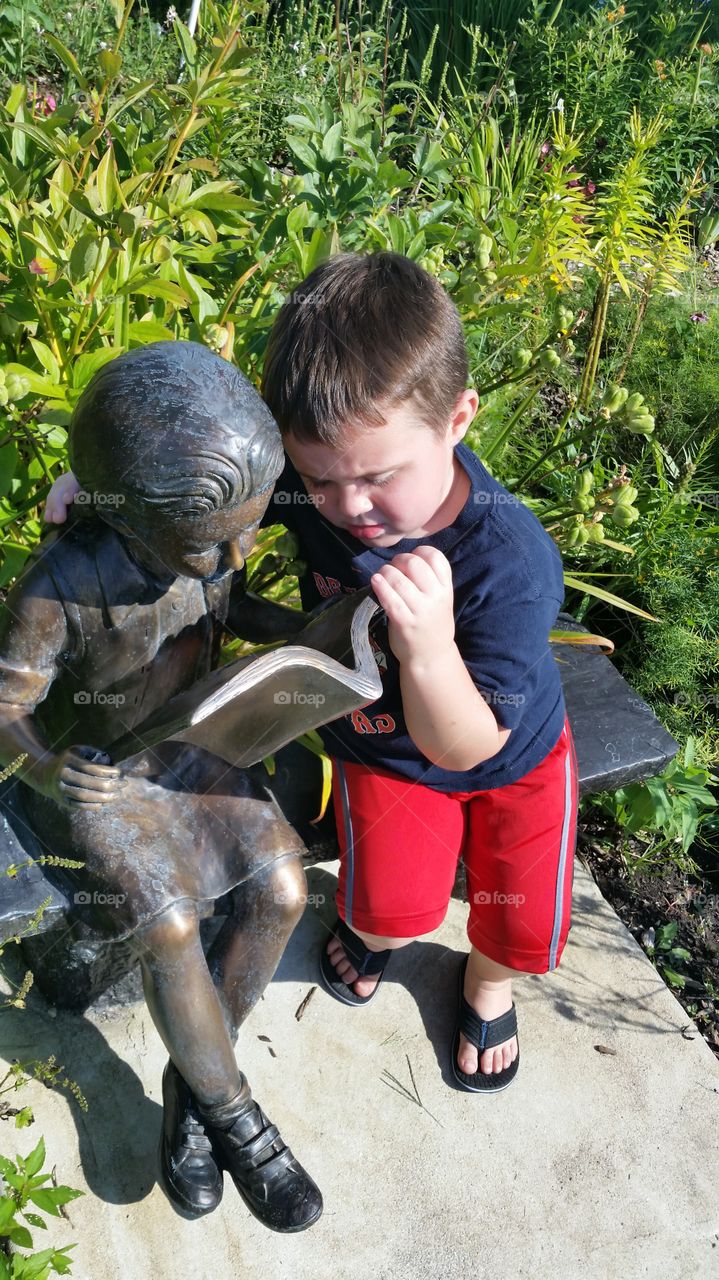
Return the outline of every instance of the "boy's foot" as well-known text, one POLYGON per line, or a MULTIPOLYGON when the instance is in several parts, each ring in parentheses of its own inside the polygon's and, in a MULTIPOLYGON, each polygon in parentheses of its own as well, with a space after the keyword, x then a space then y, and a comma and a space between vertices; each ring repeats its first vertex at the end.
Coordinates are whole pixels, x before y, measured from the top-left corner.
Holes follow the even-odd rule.
MULTIPOLYGON (((485 1021, 490 1021, 508 1012, 513 1005, 511 979, 501 982, 482 982, 473 977, 468 964, 464 979, 464 996, 471 1008, 485 1021)), ((482 1053, 460 1032, 460 1045, 457 1057, 457 1065, 465 1075, 474 1075, 478 1070, 483 1074, 499 1073, 511 1065, 518 1055, 518 1043, 516 1035, 492 1048, 487 1049, 482 1053)))
POLYGON ((328 944, 322 947, 319 959, 319 967, 322 983, 331 995, 345 1005, 360 1007, 370 1002, 393 954, 392 950, 371 951, 360 936, 356 934, 345 922, 338 918, 333 926, 328 944))
POLYGON ((355 994, 361 997, 366 997, 372 995, 382 974, 366 975, 359 977, 357 971, 347 957, 344 947, 337 937, 332 935, 326 948, 327 954, 338 975, 346 985, 351 987, 355 994))
POLYGON ((496 1093, 507 1087, 516 1076, 519 1065, 516 1010, 511 995, 511 979, 483 978, 471 962, 476 957, 474 952, 463 960, 459 974, 459 1004, 452 1045, 452 1072, 463 1089, 476 1093, 496 1093))

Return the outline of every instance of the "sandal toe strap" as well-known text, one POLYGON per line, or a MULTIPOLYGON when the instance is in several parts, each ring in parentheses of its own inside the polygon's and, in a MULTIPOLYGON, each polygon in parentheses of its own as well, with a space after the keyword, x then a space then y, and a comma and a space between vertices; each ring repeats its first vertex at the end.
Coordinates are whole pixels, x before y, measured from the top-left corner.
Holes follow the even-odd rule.
POLYGON ((363 942, 347 925, 344 921, 338 919, 333 932, 342 944, 346 955, 359 976, 369 976, 381 973, 386 967, 392 955, 392 950, 388 949, 378 952, 370 951, 363 942))
POLYGON ((517 1021, 515 1004, 513 1003, 510 1010, 492 1020, 482 1020, 463 997, 461 1004, 459 1028, 469 1042, 481 1051, 501 1044, 517 1034, 517 1021))

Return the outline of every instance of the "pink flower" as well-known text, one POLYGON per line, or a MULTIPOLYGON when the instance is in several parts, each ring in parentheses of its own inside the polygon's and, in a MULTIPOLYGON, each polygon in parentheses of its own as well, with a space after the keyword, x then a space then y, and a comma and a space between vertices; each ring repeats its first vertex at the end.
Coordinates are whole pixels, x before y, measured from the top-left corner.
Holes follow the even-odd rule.
POLYGON ((588 179, 583 189, 585 196, 589 199, 596 191, 596 184, 588 179))
POLYGON ((46 268, 41 265, 36 258, 33 258, 28 265, 28 269, 33 274, 38 275, 46 273, 46 268))
POLYGON ((576 188, 581 187, 582 183, 580 179, 575 179, 567 182, 566 186, 571 189, 572 188, 576 188))
POLYGON ((541 145, 539 150, 539 154, 543 157, 549 155, 552 149, 552 145, 549 141, 545 140, 541 145))
POLYGON ((694 312, 689 317, 691 322, 698 323, 704 323, 708 322, 709 316, 704 312, 694 312))

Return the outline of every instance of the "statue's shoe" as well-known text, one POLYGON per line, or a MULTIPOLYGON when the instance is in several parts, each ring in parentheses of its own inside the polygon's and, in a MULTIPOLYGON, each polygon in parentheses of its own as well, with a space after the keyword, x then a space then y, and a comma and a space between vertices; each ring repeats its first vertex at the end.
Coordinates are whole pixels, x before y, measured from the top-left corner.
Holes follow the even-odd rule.
POLYGON ((221 1128, 208 1123, 216 1153, 223 1167, 231 1176, 239 1193, 253 1214, 272 1230, 285 1233, 298 1232, 310 1227, 319 1219, 323 1208, 321 1192, 281 1138, 277 1127, 273 1125, 245 1088, 242 1109, 229 1126, 221 1128))
POLYGON ((197 1109, 193 1094, 170 1059, 163 1074, 163 1127, 159 1152, 159 1165, 163 1189, 174 1204, 194 1217, 211 1213, 221 1202, 223 1191, 223 1179, 204 1120, 197 1109))

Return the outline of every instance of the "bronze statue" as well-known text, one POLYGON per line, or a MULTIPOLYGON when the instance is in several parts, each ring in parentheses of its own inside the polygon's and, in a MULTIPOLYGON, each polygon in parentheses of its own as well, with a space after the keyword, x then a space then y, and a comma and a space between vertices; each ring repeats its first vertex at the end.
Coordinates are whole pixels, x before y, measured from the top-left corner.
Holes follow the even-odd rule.
POLYGON ((101 368, 75 408, 70 428, 70 462, 83 488, 66 524, 46 537, 9 595, 0 623, 0 764, 27 754, 19 774, 32 827, 51 853, 85 860, 76 876, 76 910, 115 939, 131 939, 141 962, 146 1003, 170 1057, 163 1078, 164 1117, 160 1161, 164 1189, 176 1205, 195 1217, 213 1210, 221 1200, 223 1166, 253 1213, 274 1230, 289 1232, 308 1228, 323 1211, 320 1192, 253 1098, 233 1054, 238 1029, 270 980, 302 910, 305 881, 299 856, 304 846, 268 791, 250 776, 201 746, 168 740, 146 750, 138 737, 136 753, 121 766, 111 764, 106 748, 216 666, 224 627, 253 640, 293 638, 309 616, 270 604, 264 618, 247 610, 243 566, 284 461, 278 428, 258 394, 238 370, 197 343, 161 342, 122 355, 101 368), (200 938, 199 919, 212 913, 215 899, 231 892, 233 908, 205 958, 200 938))

